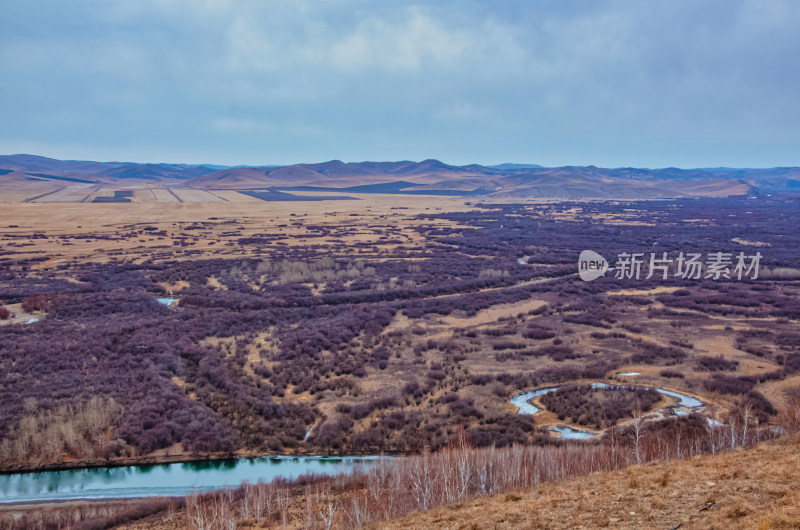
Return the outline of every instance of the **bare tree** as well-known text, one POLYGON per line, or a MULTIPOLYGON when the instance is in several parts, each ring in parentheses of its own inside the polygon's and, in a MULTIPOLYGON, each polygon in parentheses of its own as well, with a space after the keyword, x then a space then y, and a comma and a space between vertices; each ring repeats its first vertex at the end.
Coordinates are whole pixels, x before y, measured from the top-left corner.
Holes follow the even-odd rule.
POLYGON ((280 488, 277 492, 277 507, 280 514, 283 527, 286 528, 288 523, 288 511, 290 500, 289 492, 287 488, 280 488))
POLYGON ((419 458, 414 459, 410 467, 410 475, 412 494, 416 504, 420 510, 427 510, 432 504, 434 487, 438 476, 437 470, 434 470, 431 460, 430 452, 426 448, 423 453, 419 458))
POLYGON ((743 428, 742 441, 742 445, 747 445, 747 434, 749 418, 749 414, 752 406, 748 400, 744 405, 742 412, 743 420, 743 428))
POLYGON ((733 449, 736 447, 737 441, 737 417, 732 413, 728 419, 729 437, 730 448, 733 449))
POLYGON ((189 527, 195 530, 211 530, 217 523, 215 511, 210 509, 203 501, 199 493, 195 492, 186 497, 185 512, 187 522, 189 527))
POLYGON ((711 454, 717 454, 718 446, 718 434, 719 430, 718 425, 721 425, 718 420, 719 416, 719 412, 717 408, 714 411, 714 419, 707 418, 705 427, 706 429, 708 444, 711 454))
POLYGON ((331 501, 327 502, 327 510, 320 511, 320 516, 323 522, 324 526, 326 530, 330 530, 332 527, 335 515, 338 509, 338 503, 331 501))
POLYGON ((240 512, 242 519, 247 520, 254 516, 256 500, 256 493, 258 487, 246 482, 242 485, 243 493, 242 501, 240 504, 240 512))
POLYGON ((646 421, 642 413, 641 409, 637 407, 633 412, 633 419, 631 422, 633 439, 634 443, 636 463, 641 465, 642 459, 642 441, 646 435, 645 426, 646 421))

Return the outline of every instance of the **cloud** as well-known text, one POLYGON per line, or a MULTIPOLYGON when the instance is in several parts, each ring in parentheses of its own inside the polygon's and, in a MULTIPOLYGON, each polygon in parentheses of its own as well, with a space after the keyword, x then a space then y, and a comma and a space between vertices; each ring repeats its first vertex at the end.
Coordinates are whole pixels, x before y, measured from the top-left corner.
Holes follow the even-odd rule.
POLYGON ((370 18, 360 21, 352 32, 336 36, 328 53, 323 53, 323 58, 339 69, 359 71, 382 69, 406 75, 425 69, 438 68, 447 69, 451 64, 463 61, 469 49, 469 34, 463 31, 445 28, 441 22, 433 19, 416 6, 407 10, 395 24, 379 18, 370 18))
POLYGON ((5 39, 0 51, 0 112, 13 126, 0 129, 0 152, 21 145, 60 145, 74 157, 92 158, 92 149, 130 159, 173 147, 174 152, 223 163, 275 163, 338 158, 355 160, 441 157, 453 162, 594 163, 604 165, 796 165, 796 146, 800 136, 800 73, 794 66, 800 58, 800 3, 790 0, 654 0, 650 2, 604 0, 563 3, 511 0, 493 6, 482 2, 446 0, 437 3, 310 0, 77 0, 68 4, 54 0, 6 0, 0 8, 0 27, 5 39))

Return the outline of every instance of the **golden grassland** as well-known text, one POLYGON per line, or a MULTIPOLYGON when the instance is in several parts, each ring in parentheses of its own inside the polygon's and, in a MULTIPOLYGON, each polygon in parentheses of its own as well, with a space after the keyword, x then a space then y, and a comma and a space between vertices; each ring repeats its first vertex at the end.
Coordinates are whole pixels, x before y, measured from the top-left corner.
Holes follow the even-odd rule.
MULTIPOLYGON (((317 224, 334 227, 357 228, 356 232, 326 239, 314 238, 313 243, 334 246, 332 239, 338 239, 337 244, 369 241, 377 243, 383 229, 398 229, 412 243, 417 233, 408 233, 405 229, 430 222, 410 218, 421 213, 470 210, 465 200, 454 198, 416 197, 412 200, 394 195, 363 195, 360 200, 269 202, 255 200, 233 203, 221 202, 194 202, 178 203, 150 202, 77 204, 73 203, 3 203, 0 218, 0 244, 10 246, 19 258, 41 255, 51 258, 41 266, 53 265, 59 260, 104 262, 112 255, 119 258, 136 259, 155 252, 172 252, 172 259, 181 259, 181 249, 175 247, 175 242, 187 224, 205 223, 203 230, 191 233, 193 239, 187 248, 202 252, 192 257, 210 257, 227 239, 247 237, 266 232, 287 236, 290 244, 301 245, 310 242, 302 237, 307 234, 306 225, 317 224), (165 237, 120 237, 131 229, 147 226, 168 232, 165 237), (35 234, 45 234, 49 239, 29 239, 35 234), (98 239, 94 236, 110 236, 112 240, 98 239), (70 236, 69 240, 61 240, 58 236, 70 236)), ((249 250, 222 248, 221 254, 230 257, 247 257, 249 250)))

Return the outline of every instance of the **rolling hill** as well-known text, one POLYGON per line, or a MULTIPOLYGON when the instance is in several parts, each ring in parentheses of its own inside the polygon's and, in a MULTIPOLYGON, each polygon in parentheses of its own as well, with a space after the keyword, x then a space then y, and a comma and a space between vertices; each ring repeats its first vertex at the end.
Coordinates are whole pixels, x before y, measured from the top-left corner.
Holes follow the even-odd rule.
POLYGON ((319 163, 305 163, 282 166, 240 166, 234 167, 203 165, 78 161, 65 161, 31 155, 0 155, 0 185, 6 192, 2 197, 7 201, 48 201, 42 196, 53 192, 61 201, 78 196, 85 202, 91 197, 118 189, 133 190, 177 187, 201 192, 198 197, 210 196, 215 191, 225 192, 252 191, 372 193, 527 198, 659 198, 717 196, 754 196, 760 193, 800 193, 800 168, 743 169, 727 168, 683 169, 601 168, 593 166, 569 166, 550 168, 529 164, 470 165, 454 166, 437 160, 384 162, 344 162, 337 160, 319 163))

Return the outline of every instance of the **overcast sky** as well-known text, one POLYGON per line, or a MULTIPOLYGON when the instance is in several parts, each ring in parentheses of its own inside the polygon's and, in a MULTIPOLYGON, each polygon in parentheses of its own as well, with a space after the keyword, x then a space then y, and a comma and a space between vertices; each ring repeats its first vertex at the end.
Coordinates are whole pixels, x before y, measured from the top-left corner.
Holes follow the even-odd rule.
POLYGON ((279 164, 339 159, 347 161, 437 158, 453 164, 517 162, 559 165, 682 167, 800 165, 800 0, 468 1, 409 2, 389 0, 1 0, 0 5, 0 154, 27 153, 74 159, 233 164, 279 164))

